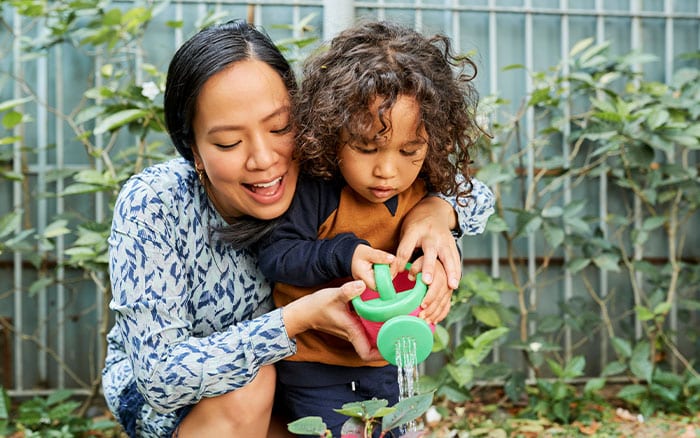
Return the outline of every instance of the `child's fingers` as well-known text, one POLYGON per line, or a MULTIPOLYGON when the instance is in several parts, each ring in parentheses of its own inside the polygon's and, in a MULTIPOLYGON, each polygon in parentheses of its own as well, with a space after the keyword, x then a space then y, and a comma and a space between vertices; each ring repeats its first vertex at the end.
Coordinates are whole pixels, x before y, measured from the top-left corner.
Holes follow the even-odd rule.
POLYGON ((435 299, 428 302, 423 302, 428 305, 422 310, 419 316, 430 323, 438 323, 446 317, 451 307, 451 298, 449 294, 438 294, 435 299))

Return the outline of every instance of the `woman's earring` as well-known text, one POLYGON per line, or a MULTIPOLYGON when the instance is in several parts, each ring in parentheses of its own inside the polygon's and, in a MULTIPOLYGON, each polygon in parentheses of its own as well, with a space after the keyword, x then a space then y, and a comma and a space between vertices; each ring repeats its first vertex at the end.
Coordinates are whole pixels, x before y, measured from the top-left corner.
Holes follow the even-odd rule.
POLYGON ((201 184, 204 185, 205 183, 206 174, 204 169, 203 168, 195 167, 196 172, 198 176, 198 178, 201 184))

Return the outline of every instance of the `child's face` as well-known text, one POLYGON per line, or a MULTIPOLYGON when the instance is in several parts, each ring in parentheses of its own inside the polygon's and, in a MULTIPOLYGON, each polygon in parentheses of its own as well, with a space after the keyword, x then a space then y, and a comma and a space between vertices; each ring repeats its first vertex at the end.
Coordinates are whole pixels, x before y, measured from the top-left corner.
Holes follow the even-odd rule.
MULTIPOLYGON (((383 203, 411 186, 419 174, 428 149, 427 134, 421 123, 419 107, 414 98, 402 95, 398 99, 389 114, 385 116, 392 128, 381 135, 377 134, 383 129, 377 114, 378 98, 370 107, 375 117, 371 133, 363 137, 374 139, 368 143, 356 142, 348 142, 341 146, 338 157, 340 171, 350 187, 371 203, 383 203)), ((344 139, 350 138, 346 131, 342 133, 344 139)))

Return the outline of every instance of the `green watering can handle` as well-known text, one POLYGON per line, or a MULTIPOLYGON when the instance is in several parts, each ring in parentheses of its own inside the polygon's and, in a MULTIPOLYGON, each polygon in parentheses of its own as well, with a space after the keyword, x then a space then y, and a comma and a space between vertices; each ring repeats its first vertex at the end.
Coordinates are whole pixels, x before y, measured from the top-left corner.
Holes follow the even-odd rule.
MULTIPOLYGON (((422 280, 422 274, 418 273, 416 277, 416 282, 414 288, 408 291, 397 293, 394 287, 390 273, 390 269, 388 264, 374 264, 374 270, 375 280, 380 298, 365 301, 359 296, 352 299, 352 303, 355 309, 360 316, 367 320, 375 322, 384 322, 396 316, 407 315, 414 311, 419 306, 427 291, 427 286, 422 280)), ((406 264, 406 269, 410 268, 411 264, 406 264)))

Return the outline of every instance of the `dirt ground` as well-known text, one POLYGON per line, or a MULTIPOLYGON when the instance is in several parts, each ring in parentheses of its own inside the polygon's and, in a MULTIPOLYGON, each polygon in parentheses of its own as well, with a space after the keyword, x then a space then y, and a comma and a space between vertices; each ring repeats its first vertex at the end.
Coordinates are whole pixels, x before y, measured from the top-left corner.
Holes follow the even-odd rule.
MULTIPOLYGON (((519 416, 526 404, 517 405, 506 401, 501 391, 493 390, 486 396, 482 393, 477 393, 472 401, 459 404, 439 402, 436 409, 431 408, 424 416, 426 435, 432 438, 470 438, 475 437, 498 438, 571 437, 699 438, 700 438, 700 411, 693 416, 661 414, 646 418, 629 408, 613 402, 606 402, 591 406, 595 411, 594 420, 583 422, 576 421, 570 424, 559 424, 546 419, 524 419, 519 416)), ((607 388, 605 400, 615 400, 609 394, 617 393, 615 388, 607 388)))

